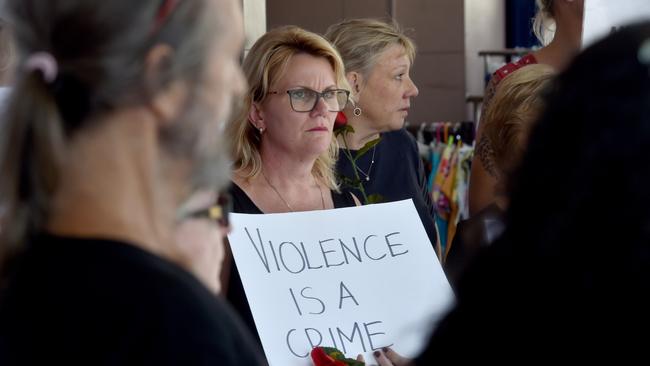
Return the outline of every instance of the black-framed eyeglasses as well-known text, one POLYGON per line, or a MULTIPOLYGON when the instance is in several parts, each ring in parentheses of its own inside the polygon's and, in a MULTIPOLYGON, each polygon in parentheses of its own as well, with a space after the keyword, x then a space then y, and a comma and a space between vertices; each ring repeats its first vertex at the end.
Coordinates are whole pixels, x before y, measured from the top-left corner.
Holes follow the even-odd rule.
POLYGON ((223 192, 218 195, 217 201, 214 204, 207 208, 189 212, 182 218, 187 219, 198 219, 202 218, 216 221, 221 227, 228 227, 230 224, 229 215, 232 210, 232 200, 230 196, 227 192, 223 192))
MULTIPOLYGON (((343 111, 348 101, 350 92, 348 90, 340 89, 332 89, 319 92, 306 88, 301 88, 297 89, 287 90, 289 96, 291 107, 295 112, 311 112, 317 105, 319 98, 322 98, 326 104, 329 112, 338 112, 343 111)), ((268 94, 279 94, 280 92, 276 91, 272 91, 268 94)))

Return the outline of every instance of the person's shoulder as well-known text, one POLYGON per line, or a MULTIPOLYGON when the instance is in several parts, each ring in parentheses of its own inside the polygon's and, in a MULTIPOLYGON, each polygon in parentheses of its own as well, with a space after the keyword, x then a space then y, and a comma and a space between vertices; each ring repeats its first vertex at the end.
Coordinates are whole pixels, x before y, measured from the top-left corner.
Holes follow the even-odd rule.
POLYGON ((140 299, 146 307, 151 309, 151 316, 140 331, 152 330, 150 335, 152 344, 162 349, 158 351, 154 350, 144 351, 159 358, 155 364, 181 364, 258 365, 262 364, 259 350, 235 313, 225 301, 213 293, 194 276, 183 269, 172 264, 167 270, 161 270, 159 283, 153 284, 146 294, 146 299, 140 299))
POLYGON ((341 187, 340 192, 334 191, 336 190, 331 190, 331 194, 335 208, 356 207, 354 206, 360 205, 360 203, 354 194, 350 189, 346 187, 341 187))
POLYGON ((396 130, 387 132, 381 134, 382 141, 391 144, 395 143, 396 144, 403 144, 407 143, 415 146, 416 142, 415 137, 409 132, 404 128, 396 130))
POLYGON ((404 128, 401 129, 384 133, 381 134, 382 142, 382 150, 389 152, 393 156, 403 158, 417 158, 419 155, 419 148, 416 140, 414 136, 404 128))
POLYGON ((237 182, 234 178, 228 186, 227 191, 229 195, 230 195, 232 199, 239 199, 243 197, 247 197, 247 196, 244 191, 241 187, 241 182, 237 182))
POLYGON ((232 212, 236 213, 255 214, 262 214, 263 212, 257 206, 252 199, 245 190, 250 187, 250 183, 248 181, 241 179, 233 179, 230 184, 228 188, 228 193, 229 193, 232 205, 232 212))
MULTIPOLYGON (((140 249, 131 244, 101 240, 88 240, 85 245, 96 247, 98 254, 103 254, 112 265, 121 267, 119 271, 112 270, 107 266, 98 265, 108 276, 94 275, 98 282, 102 284, 107 296, 114 298, 129 297, 128 301, 119 300, 115 309, 130 321, 133 332, 149 332, 155 344, 175 344, 174 349, 162 351, 172 359, 178 356, 178 362, 188 355, 194 354, 208 360, 218 357, 223 360, 232 359, 231 363, 219 362, 219 364, 238 364, 236 355, 241 352, 249 354, 254 353, 248 335, 238 321, 236 316, 226 303, 214 294, 193 275, 180 265, 172 261, 140 249)), ((148 354, 155 354, 156 350, 151 350, 148 354)))
POLYGON ((172 288, 168 289, 168 293, 160 296, 162 304, 158 304, 162 311, 160 331, 155 333, 162 337, 161 344, 174 344, 175 349, 170 351, 166 357, 185 363, 185 359, 195 360, 197 364, 207 364, 211 362, 221 365, 259 365, 263 364, 260 353, 247 330, 243 326, 235 313, 225 301, 212 293, 197 280, 185 278, 178 281, 172 288))
MULTIPOLYGON (((194 276, 178 264, 126 242, 101 239, 82 239, 41 235, 29 243, 29 247, 21 256, 20 268, 12 276, 11 286, 3 294, 3 306, 0 310, 0 317, 12 316, 14 329, 19 329, 30 322, 37 322, 36 329, 43 334, 40 341, 55 334, 68 336, 70 342, 93 343, 116 359, 124 360, 145 358, 158 365, 215 363, 225 365, 260 364, 241 360, 254 360, 256 354, 253 344, 227 305, 213 294, 194 276), (41 292, 53 289, 64 296, 42 298, 41 292), (136 346, 128 342, 134 338, 146 340, 136 346), (94 312, 97 316, 87 317, 86 310, 94 312), (79 331, 69 333, 70 325, 79 331)), ((18 339, 17 344, 39 343, 36 339, 29 341, 18 339)), ((54 347, 66 338, 48 340, 54 347)), ((61 349, 62 355, 67 355, 68 349, 61 349)))

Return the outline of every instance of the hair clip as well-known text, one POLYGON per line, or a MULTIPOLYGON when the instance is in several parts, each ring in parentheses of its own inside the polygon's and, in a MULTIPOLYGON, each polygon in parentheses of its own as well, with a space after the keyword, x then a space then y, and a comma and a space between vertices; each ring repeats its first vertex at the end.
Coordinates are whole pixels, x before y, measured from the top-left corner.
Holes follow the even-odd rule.
POLYGON ((32 54, 26 59, 24 67, 26 71, 31 72, 37 70, 41 72, 46 83, 51 83, 55 81, 57 77, 58 73, 58 64, 55 58, 48 52, 37 52, 32 54))

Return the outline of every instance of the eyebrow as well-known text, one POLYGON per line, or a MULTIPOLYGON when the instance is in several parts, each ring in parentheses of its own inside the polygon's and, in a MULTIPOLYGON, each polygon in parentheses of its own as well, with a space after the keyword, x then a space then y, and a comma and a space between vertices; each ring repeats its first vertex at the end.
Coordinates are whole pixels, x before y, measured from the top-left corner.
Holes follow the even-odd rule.
MULTIPOLYGON (((298 85, 296 86, 287 88, 289 89, 287 90, 298 89, 307 89, 316 91, 317 90, 313 89, 310 87, 302 85, 298 85)), ((333 84, 328 86, 321 90, 324 91, 334 89, 338 88, 337 87, 337 85, 333 84)))

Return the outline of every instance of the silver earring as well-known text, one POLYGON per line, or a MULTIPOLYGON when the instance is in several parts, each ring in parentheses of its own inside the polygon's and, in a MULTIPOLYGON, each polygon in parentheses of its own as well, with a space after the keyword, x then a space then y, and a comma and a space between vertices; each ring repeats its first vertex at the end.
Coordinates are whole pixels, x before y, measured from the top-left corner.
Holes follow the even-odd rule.
POLYGON ((355 103, 354 99, 350 98, 350 101, 353 107, 354 107, 353 112, 354 115, 358 117, 359 115, 360 117, 362 113, 362 109, 361 108, 357 106, 356 101, 355 103))
POLYGON ((259 131, 261 135, 262 133, 263 135, 264 129, 263 127, 259 127, 259 131))

